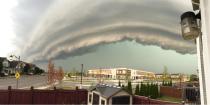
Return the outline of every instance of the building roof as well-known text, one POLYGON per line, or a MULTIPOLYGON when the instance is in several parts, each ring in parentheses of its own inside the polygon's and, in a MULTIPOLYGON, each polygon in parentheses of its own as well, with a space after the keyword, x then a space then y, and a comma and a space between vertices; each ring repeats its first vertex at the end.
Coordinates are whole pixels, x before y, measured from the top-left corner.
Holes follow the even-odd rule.
POLYGON ((163 73, 156 73, 158 74, 154 74, 157 75, 163 75, 163 73))
POLYGON ((180 73, 172 73, 174 74, 169 74, 172 75, 183 75, 180 73))
MULTIPOLYGON (((113 86, 104 84, 97 84, 96 86, 90 87, 89 91, 90 89, 90 91, 94 91, 94 90, 100 93, 100 95, 104 97, 104 98, 108 98, 119 92, 123 90, 123 88, 117 86, 113 86)), ((129 94, 128 91, 127 93, 129 94)))

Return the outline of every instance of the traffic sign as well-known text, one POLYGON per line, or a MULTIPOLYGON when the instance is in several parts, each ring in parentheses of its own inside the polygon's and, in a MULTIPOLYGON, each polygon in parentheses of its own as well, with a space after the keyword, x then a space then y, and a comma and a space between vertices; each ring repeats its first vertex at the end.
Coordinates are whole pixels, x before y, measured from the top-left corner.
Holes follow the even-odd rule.
POLYGON ((20 77, 20 73, 18 72, 17 71, 15 75, 16 79, 19 79, 20 77))

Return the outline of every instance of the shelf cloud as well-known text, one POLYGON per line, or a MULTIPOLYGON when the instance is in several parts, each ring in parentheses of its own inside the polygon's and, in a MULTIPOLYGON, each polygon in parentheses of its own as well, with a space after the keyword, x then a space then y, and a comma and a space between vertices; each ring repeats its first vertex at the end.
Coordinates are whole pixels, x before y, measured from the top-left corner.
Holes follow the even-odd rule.
POLYGON ((131 41, 135 41, 141 44, 158 46, 165 50, 173 50, 181 54, 196 54, 195 44, 192 42, 186 41, 182 39, 180 29, 180 16, 184 11, 191 10, 190 3, 171 0, 99 0, 56 0, 58 1, 50 0, 33 0, 35 1, 27 0, 22 0, 13 12, 15 12, 14 21, 17 28, 16 30, 17 38, 16 42, 21 43, 17 45, 19 53, 29 62, 38 61, 45 61, 49 59, 63 59, 67 57, 79 56, 88 53, 95 52, 100 45, 115 43, 126 40, 131 41), (18 20, 23 20, 20 22, 15 22, 18 20), (37 3, 42 5, 33 5, 37 3), (26 4, 31 6, 25 7, 26 4))

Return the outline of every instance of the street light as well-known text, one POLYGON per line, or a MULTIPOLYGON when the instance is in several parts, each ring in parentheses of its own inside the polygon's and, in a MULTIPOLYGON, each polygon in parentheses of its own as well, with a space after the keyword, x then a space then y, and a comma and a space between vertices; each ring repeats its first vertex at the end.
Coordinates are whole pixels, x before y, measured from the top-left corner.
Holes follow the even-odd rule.
MULTIPOLYGON (((17 57, 16 55, 10 55, 8 59, 9 61, 13 61, 13 57, 14 58, 18 59, 18 69, 21 69, 20 60, 20 56, 17 57)), ((18 83, 19 77, 16 77, 16 87, 18 90, 18 83)), ((16 68, 15 69, 15 73, 16 71, 15 75, 18 74, 19 76, 19 74, 16 68)))
POLYGON ((189 11, 184 13, 181 15, 181 24, 182 36, 185 40, 189 40, 196 39, 200 34, 200 29, 197 23, 197 19, 199 15, 198 13, 196 16, 194 12, 192 12, 189 11))
POLYGON ((82 83, 83 71, 83 64, 81 64, 81 82, 80 80, 81 87, 82 89, 82 83))
POLYGON ((8 59, 9 61, 13 61, 14 59, 13 58, 19 59, 17 60, 20 61, 20 56, 12 55, 10 55, 8 59))
MULTIPOLYGON (((18 59, 18 69, 22 68, 21 67, 20 62, 20 56, 12 55, 10 55, 8 59, 10 61, 14 61, 14 57, 16 59, 18 59)), ((15 71, 17 71, 16 68, 15 71)))

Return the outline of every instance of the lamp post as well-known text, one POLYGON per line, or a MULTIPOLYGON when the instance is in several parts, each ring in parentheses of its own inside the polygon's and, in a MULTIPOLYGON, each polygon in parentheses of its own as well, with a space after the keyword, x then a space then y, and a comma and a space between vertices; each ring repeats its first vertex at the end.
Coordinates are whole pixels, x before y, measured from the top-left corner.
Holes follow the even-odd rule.
POLYGON ((15 76, 17 72, 18 73, 18 77, 16 77, 16 89, 18 89, 18 84, 19 76, 20 76, 18 72, 21 71, 19 69, 21 68, 20 61, 20 56, 12 55, 10 55, 8 60, 11 61, 13 61, 13 57, 14 58, 18 59, 18 65, 17 63, 18 67, 18 71, 15 67, 15 76))
POLYGON ((83 64, 81 64, 81 82, 80 80, 81 87, 82 89, 82 83, 83 71, 83 64))

